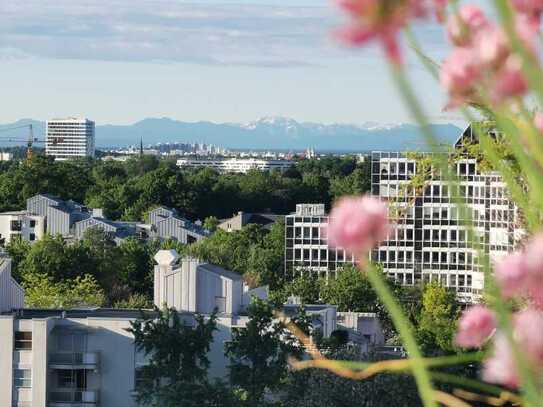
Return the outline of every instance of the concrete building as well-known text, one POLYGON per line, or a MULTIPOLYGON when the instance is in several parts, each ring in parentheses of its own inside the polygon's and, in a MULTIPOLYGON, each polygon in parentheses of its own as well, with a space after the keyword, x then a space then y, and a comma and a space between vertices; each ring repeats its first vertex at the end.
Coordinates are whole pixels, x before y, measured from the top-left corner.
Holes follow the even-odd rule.
POLYGON ((362 353, 368 353, 376 347, 385 345, 385 337, 379 320, 376 313, 352 312, 337 312, 337 328, 345 330, 349 333, 349 341, 359 345, 362 353))
POLYGON ((210 232, 205 229, 201 226, 186 219, 178 215, 177 210, 164 207, 158 207, 149 212, 150 232, 150 238, 167 239, 173 239, 185 244, 190 244, 200 240, 210 235, 210 232))
POLYGON ((284 216, 280 215, 265 213, 249 213, 240 211, 229 219, 222 219, 217 227, 228 232, 237 231, 241 230, 245 226, 249 224, 257 224, 262 226, 266 228, 270 228, 276 221, 284 220, 284 216))
POLYGON ((328 246, 327 238, 322 232, 323 227, 328 223, 328 217, 325 211, 324 204, 297 204, 296 213, 285 216, 285 272, 290 273, 298 271, 310 271, 326 278, 335 277, 336 270, 347 264, 355 264, 355 257, 339 248, 332 248, 328 246))
POLYGON ((13 160, 13 154, 9 152, 0 152, 0 161, 9 161, 13 160))
POLYGON ((301 311, 302 306, 307 316, 311 319, 312 336, 319 332, 325 338, 329 338, 333 332, 337 329, 337 306, 329 304, 302 304, 299 297, 292 296, 287 299, 287 303, 283 307, 283 311, 285 315, 291 318, 297 316, 301 311))
MULTIPOLYGON (((484 285, 484 276, 478 265, 476 253, 467 240, 466 219, 459 219, 459 211, 454 203, 448 183, 436 176, 426 181, 422 188, 408 188, 411 179, 417 172, 417 159, 413 154, 393 152, 373 152, 371 156, 372 177, 372 194, 387 202, 390 209, 390 217, 394 227, 388 238, 372 251, 371 260, 382 264, 388 275, 404 285, 414 285, 421 282, 438 281, 456 291, 459 301, 472 302, 479 299, 484 285)), ((476 159, 463 153, 465 143, 477 143, 477 139, 469 126, 455 143, 456 154, 454 165, 460 183, 455 190, 473 214, 474 228, 486 253, 493 262, 513 250, 524 234, 518 209, 508 196, 506 185, 497 172, 481 172, 476 159)), ((320 233, 329 220, 322 204, 299 204, 295 213, 285 217, 285 271, 308 270, 328 278, 345 263, 354 264, 357 259, 342 250, 329 248, 326 237, 320 233)))
POLYGON ((149 231, 145 224, 137 222, 113 221, 97 216, 93 216, 77 222, 73 226, 75 240, 76 239, 83 239, 87 230, 94 228, 102 230, 118 243, 129 237, 136 237, 140 239, 146 239, 149 235, 149 231))
POLYGON ((459 300, 469 302, 479 299, 484 285, 484 275, 477 262, 477 253, 468 242, 467 221, 460 217, 452 195, 456 194, 472 212, 475 232, 485 252, 493 262, 514 249, 518 241, 524 234, 518 209, 508 195, 506 185, 499 173, 491 171, 480 172, 477 160, 462 153, 465 143, 473 144, 477 142, 475 134, 469 126, 455 143, 455 150, 460 153, 454 163, 456 174, 459 179, 459 186, 451 191, 447 182, 436 175, 426 181, 422 188, 408 188, 409 182, 417 171, 417 159, 402 153, 372 152, 372 193, 388 203, 394 229, 386 240, 372 251, 372 260, 381 263, 388 274, 402 284, 413 285, 422 282, 437 281, 457 292, 459 300))
MULTIPOLYGON (((23 309, 24 292, 10 276, 10 259, 0 259, 0 370, 3 374, 0 384, 0 406, 25 407, 88 407, 105 406, 136 407, 133 395, 140 379, 141 367, 147 363, 145 355, 135 349, 133 336, 129 331, 131 321, 142 317, 141 311, 113 309, 81 309, 59 310, 23 309)), ((245 327, 248 320, 245 311, 253 296, 266 300, 268 294, 267 287, 249 289, 239 274, 190 258, 180 259, 175 250, 160 250, 155 257, 157 264, 154 271, 154 305, 161 307, 165 305, 176 308, 184 324, 193 325, 197 313, 207 317, 216 307, 218 311, 217 326, 208 356, 210 363, 209 373, 211 377, 224 378, 227 372, 228 361, 224 354, 225 342, 231 341, 233 329, 245 327)), ((327 305, 307 305, 306 309, 317 327, 327 336, 336 328, 336 307, 327 305)), ((144 311, 143 318, 154 319, 157 315, 152 311, 144 311)), ((286 312, 295 315, 298 305, 285 307, 286 312)))
POLYGON ((22 239, 31 243, 36 241, 42 238, 45 232, 45 218, 42 216, 29 214, 25 211, 0 212, 0 245, 3 246, 9 244, 14 237, 21 237, 22 239))
POLYGON ((95 157, 95 123, 85 118, 65 118, 63 119, 56 119, 48 120, 46 124, 46 155, 55 157, 55 160, 65 160, 83 157, 95 157))
MULTIPOLYGON (((24 307, 24 291, 16 281, 11 277, 11 259, 7 257, 0 257, 0 313, 4 312, 8 312, 14 309, 19 309, 24 307)), ((0 341, 2 337, 0 334, 0 341)))
POLYGON ((40 216, 46 218, 46 232, 53 236, 59 234, 65 237, 74 236, 74 225, 78 222, 96 215, 101 215, 101 210, 88 208, 71 200, 66 201, 47 194, 40 194, 27 199, 27 206, 26 213, 40 216))
POLYGON ((251 170, 270 171, 275 169, 280 170, 285 170, 296 164, 295 161, 285 160, 273 160, 250 158, 227 158, 223 159, 219 158, 200 158, 196 159, 185 158, 177 160, 177 166, 191 168, 213 168, 219 172, 232 173, 246 173, 251 170))

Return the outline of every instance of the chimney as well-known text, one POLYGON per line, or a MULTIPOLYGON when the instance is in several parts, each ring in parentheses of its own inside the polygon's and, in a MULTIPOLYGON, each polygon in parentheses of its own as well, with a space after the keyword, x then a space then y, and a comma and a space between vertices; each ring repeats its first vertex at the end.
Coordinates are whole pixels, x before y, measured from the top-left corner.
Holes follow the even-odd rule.
POLYGON ((154 258, 157 264, 154 270, 154 303, 157 307, 161 308, 166 301, 166 292, 164 285, 165 275, 173 270, 173 268, 179 258, 177 251, 173 249, 169 250, 159 250, 154 258))

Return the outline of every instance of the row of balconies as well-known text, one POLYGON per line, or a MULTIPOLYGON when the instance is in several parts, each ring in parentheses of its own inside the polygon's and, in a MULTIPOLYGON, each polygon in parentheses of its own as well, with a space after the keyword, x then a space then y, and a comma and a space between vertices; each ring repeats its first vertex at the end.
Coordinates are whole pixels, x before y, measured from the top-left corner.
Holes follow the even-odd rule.
POLYGON ((99 402, 99 392, 96 390, 72 389, 68 390, 57 390, 49 392, 49 407, 96 407, 99 402))
POLYGON ((99 353, 95 352, 74 353, 72 352, 61 352, 49 354, 49 367, 55 369, 73 369, 75 368, 92 370, 97 371, 99 368, 100 357, 99 353))

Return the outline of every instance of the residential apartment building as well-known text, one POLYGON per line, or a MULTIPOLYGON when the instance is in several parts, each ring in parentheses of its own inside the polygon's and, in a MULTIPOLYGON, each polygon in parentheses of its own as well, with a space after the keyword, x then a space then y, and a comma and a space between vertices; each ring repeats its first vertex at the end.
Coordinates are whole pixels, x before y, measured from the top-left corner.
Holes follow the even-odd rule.
POLYGON ((453 187, 439 175, 435 175, 420 188, 408 187, 420 164, 417 158, 402 153, 372 152, 372 193, 388 203, 394 228, 388 238, 372 251, 372 259, 382 264, 386 272, 402 284, 411 285, 421 282, 438 281, 445 286, 455 290, 461 301, 470 302, 479 299, 484 285, 484 275, 478 263, 476 251, 469 242, 467 220, 462 218, 454 201, 459 198, 472 213, 474 231, 485 253, 493 262, 513 250, 524 232, 518 208, 509 197, 505 183, 497 172, 490 171, 480 172, 478 160, 463 153, 463 145, 477 143, 475 134, 469 126, 453 146, 459 154, 454 161, 454 170, 459 181, 453 187))
MULTIPOLYGON (((524 233, 518 208, 509 198, 506 185, 497 172, 487 171, 481 173, 477 160, 462 153, 465 143, 473 144, 478 141, 469 126, 455 143, 456 154, 454 164, 458 183, 456 188, 451 188, 448 182, 438 176, 429 179, 419 188, 409 188, 410 183, 417 170, 418 160, 426 156, 395 152, 373 152, 371 156, 372 177, 372 194, 387 202, 393 227, 388 239, 380 243, 371 253, 371 259, 382 264, 386 273, 404 285, 414 285, 421 282, 438 281, 456 291, 460 301, 471 302, 479 299, 484 285, 484 275, 478 264, 476 251, 469 245, 466 219, 461 219, 451 193, 456 193, 473 214, 474 230, 486 254, 494 261, 513 250, 524 233)), ((322 235, 322 228, 329 222, 323 205, 297 205, 296 213, 286 216, 285 247, 285 271, 309 270, 327 278, 335 274, 336 270, 346 263, 355 263, 356 259, 342 250, 328 247, 326 237, 322 235)))
POLYGON ((279 215, 267 213, 251 213, 240 211, 230 218, 221 220, 218 226, 218 228, 228 232, 239 231, 248 224, 256 224, 268 229, 278 221, 284 220, 284 215, 279 215))
POLYGON ((200 240, 210 235, 210 232, 202 227, 202 226, 180 216, 175 209, 163 207, 158 207, 149 212, 150 234, 150 238, 167 239, 173 239, 185 244, 190 244, 200 240))
POLYGON ((95 157, 95 123, 85 118, 65 118, 63 119, 56 119, 48 120, 46 124, 46 155, 55 157, 55 160, 65 160, 83 157, 95 157))
POLYGON ((177 166, 191 168, 213 168, 219 172, 228 173, 246 173, 250 170, 270 171, 275 169, 280 170, 285 170, 296 164, 295 161, 287 160, 274 160, 250 158, 199 158, 193 159, 187 158, 177 159, 177 166))
POLYGON ((64 237, 74 236, 74 232, 75 224, 80 221, 87 219, 95 215, 101 215, 101 210, 92 209, 71 200, 63 200, 47 194, 39 194, 27 199, 27 205, 26 212, 30 215, 36 215, 46 218, 46 232, 51 235, 55 235, 59 234, 64 237))
POLYGON ((29 214, 25 211, 13 211, 0 213, 0 246, 4 246, 10 243, 14 237, 19 237, 26 241, 32 243, 42 238, 45 232, 45 218, 42 216, 29 214))
POLYGON ((357 258, 340 248, 329 247, 323 229, 328 222, 328 216, 325 211, 325 204, 297 204, 296 213, 285 216, 285 272, 290 273, 297 271, 309 271, 325 278, 335 277, 336 270, 341 268, 346 264, 354 264, 357 258))

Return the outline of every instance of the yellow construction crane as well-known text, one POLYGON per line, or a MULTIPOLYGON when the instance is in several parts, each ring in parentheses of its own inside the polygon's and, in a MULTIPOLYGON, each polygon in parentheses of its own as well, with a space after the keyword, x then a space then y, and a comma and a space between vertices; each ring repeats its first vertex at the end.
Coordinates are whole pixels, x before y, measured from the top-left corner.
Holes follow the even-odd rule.
POLYGON ((21 125, 4 128, 0 128, 0 132, 6 132, 24 128, 28 128, 28 138, 22 138, 10 136, 0 137, 0 143, 15 142, 26 142, 27 146, 26 156, 27 162, 31 162, 33 154, 33 144, 38 143, 44 143, 44 140, 39 140, 33 136, 33 124, 24 124, 26 125, 21 125))

